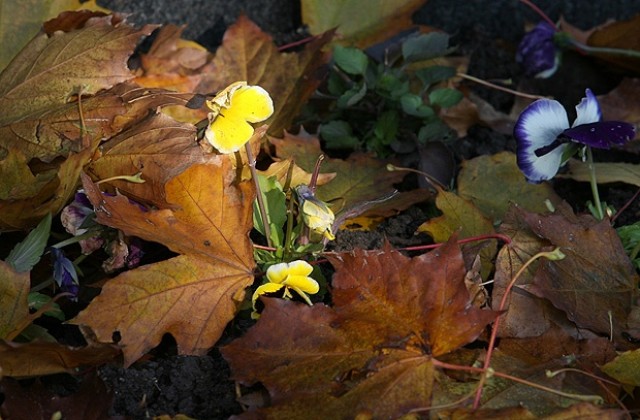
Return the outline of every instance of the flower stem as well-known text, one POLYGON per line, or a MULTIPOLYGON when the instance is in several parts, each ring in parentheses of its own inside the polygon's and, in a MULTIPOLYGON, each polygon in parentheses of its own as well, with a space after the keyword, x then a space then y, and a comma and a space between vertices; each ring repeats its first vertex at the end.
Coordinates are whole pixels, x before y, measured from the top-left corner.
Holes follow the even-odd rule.
POLYGON ((490 371, 489 370, 492 356, 497 338, 501 318, 504 313, 508 298, 513 287, 519 278, 531 264, 540 258, 546 258, 552 260, 564 259, 564 255, 561 251, 559 247, 550 252, 540 252, 531 257, 517 272, 506 287, 498 308, 498 315, 495 320, 492 329, 483 367, 485 374, 481 375, 473 406, 475 410, 479 407, 482 395, 483 387, 487 377, 486 372, 490 371))
POLYGON ((459 72, 455 75, 457 76, 470 81, 501 91, 517 96, 529 99, 545 99, 548 97, 537 95, 529 94, 510 89, 478 78, 464 73, 459 72))
POLYGON ((640 51, 628 49, 589 46, 578 41, 572 38, 569 38, 568 41, 571 45, 579 51, 588 54, 599 54, 625 57, 640 58, 640 51))
POLYGON ((267 212, 259 182, 258 175, 255 166, 256 162, 255 158, 251 149, 250 141, 245 144, 245 150, 246 150, 249 168, 256 187, 257 195, 257 200, 263 225, 264 232, 268 247, 272 247, 271 236, 270 237, 271 230, 267 212))
POLYGON ((595 215, 598 220, 602 220, 604 218, 604 214, 601 201, 600 200, 596 177, 595 166, 593 160, 593 156, 592 152, 591 147, 587 146, 586 148, 587 162, 589 172, 589 176, 592 193, 593 196, 596 214, 595 215))
POLYGON ((544 20, 548 23, 555 28, 557 28, 556 23, 551 20, 549 16, 544 13, 539 7, 532 2, 528 0, 520 0, 520 2, 524 4, 530 8, 535 12, 544 20))

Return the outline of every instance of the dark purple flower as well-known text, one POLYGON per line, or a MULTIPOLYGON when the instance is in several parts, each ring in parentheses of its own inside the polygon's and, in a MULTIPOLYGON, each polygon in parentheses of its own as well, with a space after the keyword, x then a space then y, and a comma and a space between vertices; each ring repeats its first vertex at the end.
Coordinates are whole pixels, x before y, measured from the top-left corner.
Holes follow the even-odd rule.
POLYGON ((516 55, 516 62, 522 65, 527 76, 534 76, 540 78, 545 78, 549 77, 557 70, 560 60, 560 53, 554 41, 557 30, 554 26, 546 22, 541 22, 524 36, 518 47, 516 55))
POLYGON ((576 107, 577 118, 569 128, 568 116, 564 108, 558 101, 546 99, 539 99, 528 106, 520 115, 514 127, 514 136, 517 141, 517 163, 529 182, 538 183, 554 177, 562 163, 564 153, 570 144, 580 144, 596 148, 608 149, 612 145, 621 145, 635 137, 635 127, 628 123, 616 121, 609 121, 601 122, 602 115, 597 99, 590 89, 586 89, 586 95, 576 107))
POLYGON ((70 299, 77 299, 77 295, 79 290, 77 272, 72 262, 67 258, 62 250, 57 248, 50 248, 51 255, 52 255, 54 270, 53 276, 56 283, 60 287, 61 291, 70 293, 74 296, 70 299))

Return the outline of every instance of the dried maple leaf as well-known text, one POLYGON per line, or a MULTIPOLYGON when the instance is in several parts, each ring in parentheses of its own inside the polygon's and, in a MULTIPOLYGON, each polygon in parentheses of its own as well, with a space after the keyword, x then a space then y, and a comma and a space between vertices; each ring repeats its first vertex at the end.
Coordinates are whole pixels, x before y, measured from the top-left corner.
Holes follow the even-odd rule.
POLYGON ((93 94, 100 90, 109 88, 118 83, 130 80, 133 76, 127 65, 127 61, 141 36, 147 35, 153 30, 153 26, 146 26, 140 30, 122 23, 112 16, 88 19, 81 28, 74 28, 70 32, 59 31, 49 34, 43 32, 36 36, 13 60, 0 75, 0 109, 4 110, 0 118, 0 126, 39 114, 55 105, 64 104, 80 87, 85 94, 93 94))
POLYGON ((71 322, 91 326, 100 342, 110 342, 114 332, 119 331, 126 365, 130 364, 160 342, 163 334, 170 333, 174 336, 181 354, 204 354, 214 345, 226 325, 235 315, 245 293, 244 289, 253 282, 253 250, 248 234, 252 227, 252 205, 255 195, 253 184, 248 181, 237 182, 230 155, 209 155, 205 163, 193 164, 165 184, 164 198, 167 204, 157 210, 144 210, 123 195, 104 196, 88 176, 83 175, 83 184, 89 198, 96 209, 97 222, 122 230, 126 234, 161 243, 181 256, 126 272, 106 283, 102 293, 71 322))
POLYGON ((262 411, 267 415, 295 416, 312 405, 314 417, 325 418, 371 414, 396 418, 408 413, 411 409, 429 407, 434 380, 434 370, 431 357, 445 354, 475 339, 496 314, 478 309, 473 305, 464 283, 465 271, 461 251, 453 241, 437 250, 419 257, 409 258, 392 249, 336 254, 329 257, 336 270, 333 281, 334 309, 318 304, 312 307, 266 298, 265 309, 258 323, 244 336, 222 349, 223 356, 230 362, 235 380, 248 384, 261 381, 269 390, 273 406, 262 411))
POLYGON ((449 241, 434 251, 411 259, 394 250, 374 251, 356 251, 350 254, 340 254, 328 257, 337 270, 333 280, 333 301, 340 315, 347 320, 360 318, 377 323, 382 335, 400 338, 412 337, 416 344, 437 356, 450 352, 474 340, 495 317, 496 312, 479 309, 471 304, 472 300, 464 283, 466 271, 462 254, 454 235, 449 241))
POLYGON ((193 164, 203 163, 208 160, 195 140, 196 130, 193 125, 178 122, 163 114, 151 114, 139 123, 115 136, 103 144, 100 150, 100 156, 86 167, 86 171, 98 180, 126 174, 142 173, 146 183, 139 184, 122 181, 112 181, 111 185, 135 200, 160 206, 166 205, 164 188, 167 181, 193 164))
POLYGON ((332 37, 332 32, 324 34, 305 46, 304 50, 298 53, 285 53, 279 52, 271 37, 243 15, 238 18, 237 22, 228 28, 212 62, 201 69, 204 81, 198 86, 198 92, 209 93, 220 91, 231 83, 240 80, 247 81, 249 85, 259 85, 269 92, 274 102, 274 113, 269 122, 269 133, 277 135, 289 127, 302 108, 321 82, 321 78, 318 69, 327 62, 329 57, 322 49, 332 37))
POLYGON ((609 335, 615 340, 624 343, 620 333, 626 328, 626 321, 636 296, 638 276, 621 243, 619 237, 607 219, 599 222, 589 215, 575 216, 567 204, 562 204, 555 213, 545 215, 523 212, 522 217, 533 233, 555 247, 560 247, 566 257, 559 261, 542 261, 531 286, 526 289, 541 297, 547 299, 557 308, 562 310, 579 327, 589 329, 597 333, 609 335))

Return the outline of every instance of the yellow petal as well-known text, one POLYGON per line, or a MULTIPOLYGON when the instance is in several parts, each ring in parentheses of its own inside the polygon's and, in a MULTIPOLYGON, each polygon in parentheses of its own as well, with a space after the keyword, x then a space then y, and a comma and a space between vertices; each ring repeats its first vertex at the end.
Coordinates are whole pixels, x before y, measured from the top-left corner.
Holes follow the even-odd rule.
POLYGON ((289 273, 289 264, 285 263, 281 263, 270 266, 267 270, 266 275, 270 282, 279 284, 283 282, 287 277, 289 273))
POLYGON ((205 137, 209 143, 221 153, 226 154, 233 153, 239 150, 252 137, 254 130, 252 126, 243 119, 238 119, 230 118, 226 110, 222 112, 210 123, 205 132, 205 137))
POLYGON ((299 290, 311 294, 316 294, 319 290, 319 284, 313 279, 309 277, 305 276, 294 275, 290 275, 284 283, 288 287, 290 287, 295 290, 299 290))
POLYGON ((247 86, 247 81, 239 81, 231 84, 221 91, 211 100, 206 101, 207 106, 215 113, 215 115, 219 114, 221 108, 228 108, 231 103, 231 99, 235 91, 243 87, 247 86))
POLYGON ((295 275, 300 276, 307 276, 311 274, 314 268, 307 262, 303 260, 296 260, 288 263, 289 270, 288 271, 289 276, 295 275))
POLYGON ((316 199, 312 200, 305 200, 302 205, 302 213, 305 224, 312 230, 318 233, 323 234, 329 239, 331 240, 335 239, 332 233, 332 228, 335 218, 335 216, 331 210, 322 202, 316 199))
POLYGON ((268 92, 259 86, 243 86, 233 92, 231 99, 231 105, 228 109, 236 116, 252 123, 261 122, 267 119, 273 114, 274 110, 273 102, 268 92))
POLYGON ((285 286, 281 284, 270 283, 266 283, 258 287, 254 293, 252 297, 252 306, 255 311, 255 304, 257 300, 261 295, 270 293, 274 293, 282 289, 285 286))

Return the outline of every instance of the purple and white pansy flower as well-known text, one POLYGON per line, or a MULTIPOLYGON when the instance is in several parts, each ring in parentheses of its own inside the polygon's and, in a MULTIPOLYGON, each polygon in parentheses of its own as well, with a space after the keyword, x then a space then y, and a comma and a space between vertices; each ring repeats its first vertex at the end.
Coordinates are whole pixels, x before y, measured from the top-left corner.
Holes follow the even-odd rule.
POLYGON ((635 127, 629 123, 617 121, 601 121, 602 117, 600 106, 595 96, 590 89, 586 89, 586 95, 576 107, 577 118, 570 127, 566 110, 558 101, 547 99, 539 99, 528 106, 520 115, 514 127, 514 136, 517 142, 517 164, 529 182, 538 183, 553 178, 562 164, 569 147, 573 145, 580 145, 603 149, 608 149, 613 145, 622 145, 635 137, 635 127))

